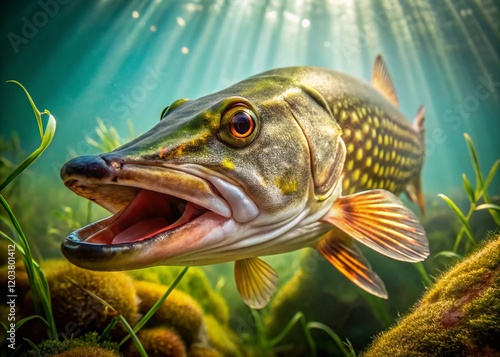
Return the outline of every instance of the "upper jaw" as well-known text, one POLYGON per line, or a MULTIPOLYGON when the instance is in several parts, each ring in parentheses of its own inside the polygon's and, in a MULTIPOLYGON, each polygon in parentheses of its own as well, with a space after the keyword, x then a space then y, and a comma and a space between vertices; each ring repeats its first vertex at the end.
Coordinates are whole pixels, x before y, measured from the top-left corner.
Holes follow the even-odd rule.
POLYGON ((196 165, 186 167, 160 166, 113 161, 106 157, 96 156, 75 158, 61 168, 61 176, 66 186, 76 193, 97 203, 114 213, 115 215, 82 228, 68 235, 62 245, 62 251, 69 260, 79 266, 99 270, 114 270, 138 268, 165 263, 173 264, 185 261, 190 253, 209 248, 212 243, 210 239, 205 237, 229 220, 250 221, 260 213, 252 200, 240 188, 196 165), (139 203, 141 195, 173 201, 181 206, 184 211, 171 220, 167 220, 168 229, 158 231, 144 239, 128 241, 122 238, 117 242, 107 236, 116 230, 123 231, 129 228, 136 231, 143 229, 145 225, 129 226, 127 221, 140 219, 127 216, 134 209, 129 206, 141 204, 140 208, 148 206, 139 203), (197 213, 186 214, 188 207, 194 209, 197 213), (183 221, 184 216, 188 217, 183 221))
POLYGON ((166 167, 147 164, 112 161, 101 156, 86 156, 73 159, 64 165, 61 170, 61 177, 65 185, 77 194, 95 202, 114 213, 125 207, 137 193, 141 189, 164 193, 196 204, 227 218, 231 217, 231 207, 221 196, 217 189, 206 180, 202 178, 179 170, 172 167, 166 167))

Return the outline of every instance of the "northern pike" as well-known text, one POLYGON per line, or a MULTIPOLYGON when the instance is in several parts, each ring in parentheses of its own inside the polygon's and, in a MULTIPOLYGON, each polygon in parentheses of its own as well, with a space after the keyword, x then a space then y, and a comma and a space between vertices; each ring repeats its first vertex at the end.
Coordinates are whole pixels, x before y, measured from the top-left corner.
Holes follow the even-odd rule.
POLYGON ((61 168, 61 176, 66 186, 76 193, 106 208, 112 215, 68 234, 62 245, 62 252, 70 262, 87 269, 106 271, 128 270, 159 265, 191 266, 235 261, 234 271, 237 288, 245 303, 253 308, 262 308, 269 302, 277 287, 278 276, 274 269, 258 257, 288 252, 307 247, 314 247, 333 265, 358 286, 379 297, 387 298, 385 286, 353 242, 359 242, 388 257, 409 262, 422 261, 428 254, 428 243, 424 230, 415 214, 396 197, 405 190, 424 210, 420 176, 424 155, 424 110, 422 106, 412 125, 398 109, 396 91, 381 56, 376 59, 371 84, 342 73, 314 67, 294 67, 271 70, 244 80, 228 88, 195 100, 178 99, 162 112, 160 122, 148 132, 109 153, 72 159, 61 168))

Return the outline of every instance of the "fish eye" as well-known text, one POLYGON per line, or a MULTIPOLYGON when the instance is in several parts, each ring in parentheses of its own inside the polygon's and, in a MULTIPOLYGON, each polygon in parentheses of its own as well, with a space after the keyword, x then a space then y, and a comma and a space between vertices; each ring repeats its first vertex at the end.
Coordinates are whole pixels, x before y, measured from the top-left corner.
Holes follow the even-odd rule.
POLYGON ((170 113, 175 109, 185 102, 189 100, 185 98, 182 99, 179 99, 175 101, 169 106, 165 107, 162 111, 160 117, 160 121, 162 120, 170 113))
POLYGON ((237 103, 225 109, 221 117, 221 122, 218 134, 219 139, 230 146, 235 147, 243 147, 249 145, 253 140, 255 138, 259 128, 259 119, 256 113, 251 106, 244 103, 237 103))
POLYGON ((245 111, 241 111, 235 113, 230 120, 229 124, 229 128, 232 135, 238 138, 245 138, 252 134, 252 133, 255 128, 255 122, 254 118, 250 114, 245 111))

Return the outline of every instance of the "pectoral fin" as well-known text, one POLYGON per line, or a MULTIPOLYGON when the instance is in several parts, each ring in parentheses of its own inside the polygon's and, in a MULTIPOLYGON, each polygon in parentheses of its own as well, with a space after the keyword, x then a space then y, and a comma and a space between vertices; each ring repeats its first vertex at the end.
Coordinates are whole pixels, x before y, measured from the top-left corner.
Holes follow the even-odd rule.
POLYGON ((338 228, 350 237, 371 248, 378 252, 394 259, 411 262, 421 261, 427 257, 429 253, 428 244, 424 229, 413 212, 404 206, 402 202, 393 194, 384 190, 371 190, 347 196, 340 197, 335 203, 330 210, 322 219, 338 228))
POLYGON ((239 292, 244 302, 251 308, 258 309, 265 307, 268 303, 276 291, 277 288, 278 276, 275 270, 265 262, 258 258, 249 258, 247 259, 235 261, 235 269, 234 269, 236 285, 239 292))
POLYGON ((377 274, 371 268, 368 262, 359 250, 355 245, 353 240, 347 237, 341 232, 337 232, 333 230, 326 234, 316 247, 316 248, 328 261, 351 281, 363 289, 379 297, 384 298, 388 297, 384 284, 377 274))

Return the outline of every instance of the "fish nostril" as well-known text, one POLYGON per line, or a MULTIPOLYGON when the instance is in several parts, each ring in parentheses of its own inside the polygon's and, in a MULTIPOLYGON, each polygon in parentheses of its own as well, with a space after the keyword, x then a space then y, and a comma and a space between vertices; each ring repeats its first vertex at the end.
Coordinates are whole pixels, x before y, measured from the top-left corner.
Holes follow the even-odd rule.
POLYGON ((106 155, 99 155, 102 160, 110 167, 114 169, 121 169, 121 168, 123 164, 121 158, 116 156, 106 155))
POLYGON ((107 162, 106 162, 99 156, 82 156, 69 161, 61 168, 60 175, 63 181, 67 182, 66 185, 76 176, 84 177, 86 178, 101 179, 110 174, 110 168, 107 162))

